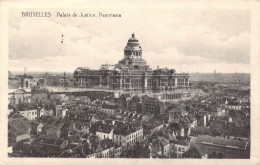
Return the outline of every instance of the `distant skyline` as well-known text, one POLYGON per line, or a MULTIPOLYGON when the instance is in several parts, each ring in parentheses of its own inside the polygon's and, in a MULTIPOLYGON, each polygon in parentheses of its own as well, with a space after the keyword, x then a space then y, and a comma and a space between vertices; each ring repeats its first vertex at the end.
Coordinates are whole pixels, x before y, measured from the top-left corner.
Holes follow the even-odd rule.
MULTIPOLYGON (((54 17, 46 18, 21 18, 21 10, 17 9, 10 10, 9 47, 9 69, 11 72, 18 71, 23 71, 26 66, 28 71, 53 72, 72 72, 78 67, 88 67, 91 69, 99 69, 101 64, 115 64, 123 58, 123 50, 132 33, 135 33, 136 37, 139 41, 143 49, 143 57, 152 68, 156 69, 158 65, 162 68, 166 67, 176 69, 176 72, 203 73, 213 73, 215 68, 217 72, 226 73, 250 73, 250 12, 246 10, 194 10, 150 9, 138 7, 134 10, 119 9, 105 12, 119 13, 123 16, 120 18, 58 18, 54 17)), ((99 10, 92 10, 88 9, 88 12, 98 13, 99 10)), ((74 10, 61 10, 65 12, 73 13, 74 10)), ((56 10, 48 10, 55 15, 56 10)))
MULTIPOLYGON (((75 72, 73 71, 69 72, 71 71, 65 72, 67 71, 27 71, 26 74, 33 74, 37 73, 35 74, 40 73, 38 74, 43 73, 48 73, 53 74, 55 73, 62 74, 63 76, 64 72, 67 74, 72 74, 75 72)), ((250 71, 249 73, 243 72, 232 72, 234 73, 228 72, 229 73, 216 72, 216 74, 250 74, 250 71)), ((188 72, 191 74, 214 74, 214 72, 188 72)), ((12 73, 10 74, 24 74, 24 71, 14 71, 8 70, 12 73)))

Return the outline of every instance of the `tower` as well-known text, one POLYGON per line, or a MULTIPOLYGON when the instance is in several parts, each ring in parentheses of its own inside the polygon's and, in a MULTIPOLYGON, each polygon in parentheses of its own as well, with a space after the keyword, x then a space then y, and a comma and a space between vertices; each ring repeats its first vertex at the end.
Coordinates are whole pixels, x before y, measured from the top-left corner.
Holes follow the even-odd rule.
POLYGON ((30 88, 29 80, 30 81, 27 77, 22 77, 21 80, 21 88, 30 88))
POLYGON ((129 39, 127 44, 125 48, 124 49, 124 57, 133 58, 142 58, 142 49, 138 41, 139 40, 135 38, 135 34, 133 33, 131 38, 129 39))
POLYGON ((119 65, 123 68, 127 67, 128 68, 133 68, 143 70, 147 67, 146 61, 142 58, 142 48, 139 42, 134 33, 133 33, 131 37, 128 41, 124 49, 124 57, 120 62, 119 60, 119 65))

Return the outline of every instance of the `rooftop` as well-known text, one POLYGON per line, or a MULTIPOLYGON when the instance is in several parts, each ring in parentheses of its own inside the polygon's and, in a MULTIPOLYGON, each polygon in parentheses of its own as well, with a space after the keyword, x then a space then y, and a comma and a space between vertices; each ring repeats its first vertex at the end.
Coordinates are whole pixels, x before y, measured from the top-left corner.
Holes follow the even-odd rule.
POLYGON ((245 149, 247 145, 247 142, 246 142, 242 140, 231 139, 227 139, 219 137, 214 137, 206 135, 205 136, 201 135, 199 135, 197 139, 197 143, 205 144, 210 145, 216 145, 225 147, 241 149, 245 149))

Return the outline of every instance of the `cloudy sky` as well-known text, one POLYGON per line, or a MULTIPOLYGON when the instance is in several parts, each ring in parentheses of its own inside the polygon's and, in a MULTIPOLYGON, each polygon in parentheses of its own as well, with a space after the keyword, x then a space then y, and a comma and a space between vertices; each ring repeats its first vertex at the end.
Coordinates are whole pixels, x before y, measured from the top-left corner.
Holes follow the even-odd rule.
POLYGON ((250 72, 250 12, 246 10, 204 10, 198 9, 186 10, 147 8, 143 6, 137 8, 121 9, 79 9, 41 10, 51 12, 53 17, 47 18, 29 18, 21 17, 21 12, 25 10, 16 9, 10 10, 9 21, 9 71, 22 71, 26 65, 28 71, 61 71, 72 72, 78 67, 86 67, 97 69, 103 64, 107 63, 114 64, 123 58, 123 50, 132 33, 135 33, 136 37, 139 41, 143 49, 143 57, 152 68, 161 67, 175 68, 179 72, 213 72, 215 68, 219 72, 233 73, 234 72, 250 72), (120 13, 122 18, 56 18, 56 11, 68 13, 78 12, 89 13, 120 13), (63 45, 61 44, 62 34, 64 35, 63 45))

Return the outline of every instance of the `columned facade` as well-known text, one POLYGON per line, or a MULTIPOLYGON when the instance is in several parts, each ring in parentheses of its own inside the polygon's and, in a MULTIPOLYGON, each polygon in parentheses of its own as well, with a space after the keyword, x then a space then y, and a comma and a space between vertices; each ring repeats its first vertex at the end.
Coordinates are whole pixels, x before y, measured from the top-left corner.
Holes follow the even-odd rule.
POLYGON ((114 65, 104 65, 98 70, 91 70, 87 68, 77 68, 74 73, 74 85, 78 87, 87 87, 85 88, 101 87, 109 89, 112 89, 128 91, 138 91, 142 92, 151 91, 157 92, 164 91, 169 91, 173 90, 177 88, 189 88, 189 74, 185 73, 176 73, 174 69, 168 69, 166 68, 153 70, 148 66, 146 62, 142 57, 142 49, 139 43, 134 34, 132 36, 128 41, 126 46, 124 50, 124 56, 122 60, 120 60, 118 64, 114 65), (113 68, 110 67, 113 66, 113 68))

